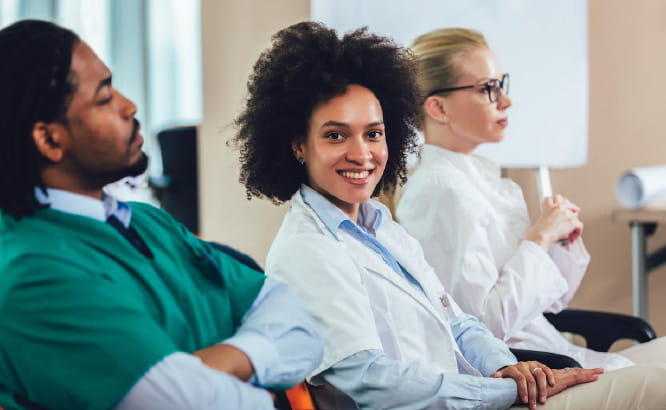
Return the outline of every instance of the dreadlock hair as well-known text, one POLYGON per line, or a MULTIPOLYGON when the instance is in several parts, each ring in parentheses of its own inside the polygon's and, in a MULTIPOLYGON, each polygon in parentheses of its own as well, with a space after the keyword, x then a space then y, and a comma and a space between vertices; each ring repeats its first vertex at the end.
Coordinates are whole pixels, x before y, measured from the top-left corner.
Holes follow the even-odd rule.
POLYGON ((73 50, 80 39, 75 33, 50 22, 35 20, 23 20, 0 30, 0 148, 0 210, 18 219, 31 214, 43 207, 36 199, 34 193, 35 186, 44 189, 41 177, 41 165, 47 160, 39 154, 31 136, 34 124, 41 121, 46 122, 63 121, 68 103, 75 89, 70 73, 73 50))
POLYGON ((416 148, 416 127, 420 102, 416 79, 416 62, 411 52, 388 38, 370 33, 363 28, 339 37, 336 31, 316 22, 302 22, 283 29, 272 37, 272 46, 261 54, 248 81, 248 95, 244 110, 235 121, 238 131, 233 141, 240 149, 240 180, 245 186, 248 197, 267 197, 277 204, 288 200, 307 179, 305 168, 295 160, 291 147, 292 142, 304 142, 311 115, 316 106, 344 93, 349 85, 358 84, 372 91, 381 104, 387 137, 388 159, 384 173, 375 190, 374 195, 382 191, 389 192, 398 184, 406 180, 406 156, 416 148))

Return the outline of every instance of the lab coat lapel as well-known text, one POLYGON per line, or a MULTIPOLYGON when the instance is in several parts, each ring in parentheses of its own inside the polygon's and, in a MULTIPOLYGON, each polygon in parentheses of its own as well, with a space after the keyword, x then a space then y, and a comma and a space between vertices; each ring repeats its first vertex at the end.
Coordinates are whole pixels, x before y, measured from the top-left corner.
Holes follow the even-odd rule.
MULTIPOLYGON (((443 286, 439 283, 433 270, 427 265, 428 271, 424 271, 424 266, 419 266, 417 258, 413 256, 414 249, 411 249, 407 246, 395 246, 390 250, 398 261, 419 283, 428 299, 428 310, 441 321, 443 316, 435 310, 442 307, 441 302, 439 298, 445 293, 443 286), (426 277, 429 271, 431 277, 426 277)), ((418 295, 420 301, 426 304, 422 295, 418 295)), ((411 285, 407 284, 412 291, 417 292, 411 285)))
MULTIPOLYGON (((402 266, 420 282, 427 295, 428 300, 417 290, 403 278, 398 275, 378 254, 363 244, 344 232, 339 232, 343 240, 343 245, 349 249, 349 251, 362 256, 362 263, 364 268, 378 274, 402 291, 405 292, 439 321, 442 326, 447 327, 442 316, 436 312, 433 303, 439 303, 436 296, 435 298, 428 289, 427 283, 424 283, 419 275, 415 273, 418 269, 413 264, 410 257, 404 253, 407 252, 398 246, 390 246, 390 244, 382 243, 394 256, 402 266)), ((298 191, 292 198, 292 205, 295 211, 305 212, 313 218, 322 232, 328 236, 333 236, 316 214, 303 200, 298 191)), ((383 236, 381 240, 390 242, 390 238, 383 236)))
MULTIPOLYGON (((435 310, 432 303, 432 297, 428 291, 426 284, 420 281, 417 275, 413 275, 420 282, 426 293, 427 299, 404 278, 399 275, 387 264, 383 260, 378 254, 359 242, 345 235, 346 242, 350 248, 354 246, 354 252, 363 253, 363 260, 364 268, 378 274, 402 291, 406 293, 416 302, 425 309, 439 321, 442 325, 446 327, 442 317, 435 310)), ((411 274, 413 266, 409 266, 408 258, 403 257, 396 253, 395 249, 389 248, 385 242, 384 244, 403 267, 411 274)))

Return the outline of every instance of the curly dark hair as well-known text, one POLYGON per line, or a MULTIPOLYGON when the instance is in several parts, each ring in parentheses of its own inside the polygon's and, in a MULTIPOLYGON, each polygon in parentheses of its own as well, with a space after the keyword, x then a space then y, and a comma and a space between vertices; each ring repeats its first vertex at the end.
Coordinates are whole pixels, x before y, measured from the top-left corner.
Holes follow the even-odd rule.
POLYGON ((371 90, 380 102, 383 112, 389 156, 384 173, 373 194, 378 195, 381 191, 390 192, 398 185, 406 181, 406 156, 416 149, 416 127, 420 100, 416 82, 416 62, 411 52, 388 38, 368 33, 367 28, 358 29, 339 38, 335 30, 314 22, 302 22, 281 30, 272 37, 272 46, 261 54, 248 81, 248 96, 245 109, 234 122, 238 130, 232 141, 240 148, 241 173, 240 180, 246 187, 248 197, 267 197, 277 204, 287 201, 307 179, 305 168, 295 160, 291 147, 293 142, 305 142, 311 114, 317 105, 344 93, 349 84, 358 84, 371 90))

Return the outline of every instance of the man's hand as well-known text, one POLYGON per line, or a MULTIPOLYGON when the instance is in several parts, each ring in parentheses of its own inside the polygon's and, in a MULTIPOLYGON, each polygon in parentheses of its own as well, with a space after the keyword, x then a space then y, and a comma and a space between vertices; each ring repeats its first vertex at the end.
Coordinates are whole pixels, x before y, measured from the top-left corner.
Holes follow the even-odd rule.
POLYGON ((225 344, 217 344, 191 353, 200 358, 207 366, 231 375, 243 381, 247 382, 254 375, 254 369, 248 356, 241 350, 233 346, 225 344))

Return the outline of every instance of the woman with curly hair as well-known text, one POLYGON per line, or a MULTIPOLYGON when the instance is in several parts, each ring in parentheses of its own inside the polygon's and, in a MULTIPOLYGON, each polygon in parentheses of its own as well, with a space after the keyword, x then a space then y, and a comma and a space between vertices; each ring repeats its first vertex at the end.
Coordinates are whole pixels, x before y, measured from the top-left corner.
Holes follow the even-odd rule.
MULTIPOLYGON (((420 244, 395 223, 386 207, 370 198, 382 190, 389 190, 405 179, 405 155, 414 148, 415 127, 420 99, 415 84, 415 63, 410 53, 387 38, 370 34, 364 28, 338 38, 337 32, 317 23, 303 22, 282 30, 273 37, 273 45, 259 57, 248 84, 249 94, 245 109, 237 120, 238 132, 235 139, 241 150, 241 177, 249 196, 265 197, 278 204, 291 199, 291 206, 267 256, 266 274, 286 281, 295 287, 319 325, 325 342, 323 362, 308 378, 319 408, 507 408, 516 403, 529 403, 532 408, 572 385, 596 380, 603 369, 577 369, 553 370, 537 362, 517 362, 506 346, 473 317, 463 313, 447 293, 424 258, 420 244)), ((591 395, 586 385, 555 396, 547 404, 574 400, 578 407, 596 407, 584 398, 591 395)), ((630 404, 636 397, 621 397, 616 402, 630 404)))

